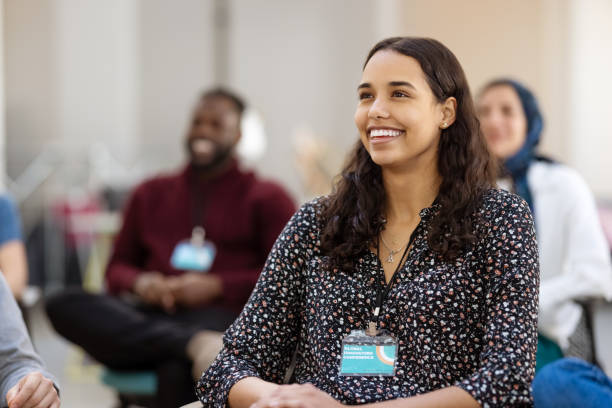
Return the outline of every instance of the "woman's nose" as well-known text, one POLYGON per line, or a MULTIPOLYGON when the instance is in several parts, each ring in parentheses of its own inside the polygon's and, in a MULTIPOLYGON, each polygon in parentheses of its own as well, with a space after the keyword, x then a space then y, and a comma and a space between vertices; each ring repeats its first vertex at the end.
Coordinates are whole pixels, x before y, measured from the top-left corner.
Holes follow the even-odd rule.
POLYGON ((505 119, 503 113, 498 111, 492 111, 488 116, 488 121, 493 124, 497 125, 501 124, 504 120, 505 119))
POLYGON ((481 124, 481 128, 485 131, 488 129, 495 128, 499 127, 501 124, 501 119, 500 115, 493 113, 488 113, 484 115, 482 115, 479 119, 481 124))
POLYGON ((386 105, 382 99, 376 99, 372 104, 369 110, 368 114, 369 118, 374 119, 383 119, 389 117, 389 112, 386 105))

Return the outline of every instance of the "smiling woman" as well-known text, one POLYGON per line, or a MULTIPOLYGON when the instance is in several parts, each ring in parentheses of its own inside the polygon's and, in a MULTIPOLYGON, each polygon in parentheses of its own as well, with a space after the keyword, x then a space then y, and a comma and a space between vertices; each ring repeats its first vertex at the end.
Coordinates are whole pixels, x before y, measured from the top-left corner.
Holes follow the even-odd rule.
POLYGON ((384 50, 373 55, 363 71, 364 82, 358 87, 360 101, 355 116, 355 121, 361 136, 361 141, 375 163, 380 166, 399 167, 406 165, 420 166, 426 162, 435 163, 441 127, 447 127, 449 122, 454 119, 456 104, 455 98, 448 98, 444 104, 439 104, 428 86, 427 81, 418 61, 411 57, 392 51, 384 50), (406 80, 387 81, 390 78, 405 78, 406 80))
POLYGON ((247 305, 225 335, 223 350, 195 388, 204 406, 241 408, 304 407, 322 408, 366 403, 383 407, 496 407, 531 406, 530 386, 535 362, 538 276, 538 258, 532 219, 527 204, 516 195, 494 189, 494 167, 480 132, 467 82, 456 57, 443 45, 435 40, 419 38, 391 38, 378 43, 367 57, 358 91, 360 97, 354 118, 360 137, 332 193, 302 206, 279 236, 247 305), (293 356, 296 360, 291 385, 282 385, 293 356))

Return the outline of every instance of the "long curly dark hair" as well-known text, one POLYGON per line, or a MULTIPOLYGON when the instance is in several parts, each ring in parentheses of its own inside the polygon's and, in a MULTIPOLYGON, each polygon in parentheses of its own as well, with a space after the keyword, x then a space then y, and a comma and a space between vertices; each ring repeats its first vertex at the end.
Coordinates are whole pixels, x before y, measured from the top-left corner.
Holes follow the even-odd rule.
MULTIPOLYGON (((484 192, 495 184, 497 166, 488 152, 477 118, 473 101, 465 75, 456 57, 447 47, 433 39, 409 37, 393 37, 377 43, 368 54, 364 67, 376 52, 383 50, 391 50, 417 60, 437 101, 441 103, 451 96, 457 100, 456 121, 441 132, 438 149, 438 170, 442 178, 437 200, 440 212, 432 220, 428 233, 428 245, 445 260, 452 260, 477 239, 477 211, 484 192)), ((327 256, 330 268, 351 271, 358 256, 376 242, 379 233, 384 227, 384 212, 386 196, 383 184, 381 168, 373 162, 369 154, 359 140, 335 184, 332 193, 322 201, 321 219, 323 227, 320 239, 322 253, 327 256)))

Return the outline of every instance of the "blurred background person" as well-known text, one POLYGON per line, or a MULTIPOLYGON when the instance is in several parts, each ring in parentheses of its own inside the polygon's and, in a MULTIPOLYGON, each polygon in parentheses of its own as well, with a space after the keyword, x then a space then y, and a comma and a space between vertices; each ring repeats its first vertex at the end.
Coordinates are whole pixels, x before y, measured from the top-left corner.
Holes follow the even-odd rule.
MULTIPOLYGON (((596 379, 606 377, 599 369, 583 362, 596 362, 593 334, 589 315, 579 301, 597 298, 612 299, 612 273, 609 247, 604 236, 593 195, 580 175, 569 167, 537 154, 536 150, 543 126, 543 120, 536 99, 526 87, 516 81, 508 79, 497 79, 486 84, 478 96, 477 103, 481 127, 490 151, 503 162, 503 177, 499 181, 499 185, 520 195, 528 202, 534 216, 539 247, 541 276, 539 305, 537 367, 538 372, 550 363, 569 355, 583 360, 563 361, 546 369, 545 379, 536 378, 533 389, 537 401, 545 396, 570 405, 587 397, 590 387, 579 385, 579 377, 595 379, 590 385, 608 384, 606 393, 610 395, 609 384, 596 379), (576 375, 575 383, 567 376, 576 375), (575 392, 575 398, 568 397, 575 392)), ((541 406, 562 406, 555 403, 541 406)))
POLYGON ((34 350, 20 312, 5 278, 0 273, 0 406, 12 408, 59 408, 60 403, 54 377, 47 372, 43 362, 34 350))
POLYGON ((540 256, 541 282, 538 325, 540 334, 538 368, 551 361, 564 355, 580 357, 588 361, 593 361, 590 335, 586 325, 586 317, 582 308, 575 300, 594 298, 612 299, 612 273, 609 247, 605 239, 599 219, 594 198, 587 185, 578 173, 569 167, 537 154, 536 150, 543 126, 543 120, 536 99, 530 91, 518 82, 507 79, 497 79, 486 84, 478 96, 477 104, 482 131, 491 152, 503 162, 503 176, 499 181, 499 185, 522 196, 529 204, 535 219, 540 256))
POLYGON ((28 275, 26 255, 24 246, 22 240, 20 216, 12 198, 5 194, 0 194, 0 270, 4 276, 12 294, 18 300, 20 300, 28 282, 28 275))
POLYGON ((161 407, 175 406, 195 399, 191 369, 198 377, 221 348, 220 334, 235 319, 252 290, 274 241, 295 209, 293 201, 281 187, 274 183, 260 180, 251 172, 242 171, 233 153, 241 135, 240 122, 245 106, 240 98, 227 90, 219 88, 204 92, 195 108, 185 144, 189 162, 180 172, 151 179, 137 187, 125 209, 123 225, 116 239, 106 274, 106 281, 109 295, 93 295, 79 288, 67 290, 49 297, 46 308, 50 319, 57 332, 81 346, 96 359, 111 368, 125 370, 156 369, 158 377, 157 404, 161 407), (213 263, 209 271, 196 272, 199 266, 188 259, 181 261, 179 254, 181 250, 196 251, 208 249, 213 263), (131 295, 135 301, 126 300, 124 295, 131 295))

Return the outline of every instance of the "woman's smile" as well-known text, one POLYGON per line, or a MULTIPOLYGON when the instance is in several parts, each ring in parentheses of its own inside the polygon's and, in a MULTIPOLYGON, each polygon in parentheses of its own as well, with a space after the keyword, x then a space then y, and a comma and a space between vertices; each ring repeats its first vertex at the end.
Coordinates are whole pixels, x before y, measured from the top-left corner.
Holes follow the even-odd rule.
POLYGON ((368 139, 371 144, 377 144, 386 143, 394 140, 405 133, 405 131, 393 128, 383 127, 371 127, 367 129, 368 139))

